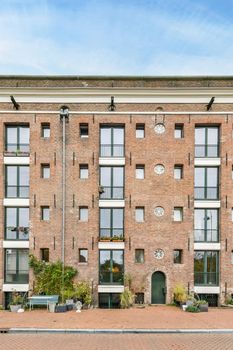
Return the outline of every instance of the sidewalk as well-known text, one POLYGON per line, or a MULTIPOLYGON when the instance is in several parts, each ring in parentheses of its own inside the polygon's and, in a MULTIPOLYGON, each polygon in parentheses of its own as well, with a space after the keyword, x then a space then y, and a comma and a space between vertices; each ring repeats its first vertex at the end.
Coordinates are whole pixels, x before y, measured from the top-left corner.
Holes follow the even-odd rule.
POLYGON ((141 309, 135 308, 123 310, 106 310, 100 309, 84 310, 79 314, 74 311, 63 313, 50 313, 46 310, 39 310, 27 311, 23 313, 13 313, 6 311, 0 311, 0 329, 7 328, 39 328, 62 329, 233 329, 233 309, 225 309, 209 308, 209 312, 205 313, 191 313, 185 312, 178 308, 170 306, 154 306, 141 309))

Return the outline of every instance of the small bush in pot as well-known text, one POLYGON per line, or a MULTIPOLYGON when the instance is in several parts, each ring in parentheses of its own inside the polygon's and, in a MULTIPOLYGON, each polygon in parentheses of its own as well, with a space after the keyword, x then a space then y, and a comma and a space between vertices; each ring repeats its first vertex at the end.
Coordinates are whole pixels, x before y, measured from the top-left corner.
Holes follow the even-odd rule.
POLYGON ((120 302, 121 308, 129 308, 133 305, 134 301, 134 296, 132 292, 130 291, 128 287, 126 287, 124 291, 124 292, 121 293, 120 298, 120 302))
POLYGON ((17 292, 13 292, 12 295, 12 299, 9 305, 10 307, 11 312, 18 312, 18 310, 22 308, 23 301, 23 297, 18 293, 17 292))

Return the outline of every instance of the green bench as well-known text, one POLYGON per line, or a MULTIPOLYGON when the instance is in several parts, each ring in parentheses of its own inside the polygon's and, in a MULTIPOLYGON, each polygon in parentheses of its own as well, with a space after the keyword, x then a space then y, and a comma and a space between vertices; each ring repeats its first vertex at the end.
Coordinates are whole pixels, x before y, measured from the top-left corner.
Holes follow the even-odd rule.
POLYGON ((28 302, 30 310, 32 310, 34 305, 43 305, 47 306, 47 310, 50 302, 57 303, 58 303, 59 296, 57 295, 38 295, 36 296, 32 296, 28 298, 28 302))

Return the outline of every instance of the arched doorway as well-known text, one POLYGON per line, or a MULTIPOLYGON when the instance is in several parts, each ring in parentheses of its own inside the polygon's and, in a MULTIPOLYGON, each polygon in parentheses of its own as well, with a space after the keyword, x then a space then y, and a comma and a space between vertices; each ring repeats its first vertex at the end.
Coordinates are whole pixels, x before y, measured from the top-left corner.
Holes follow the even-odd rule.
POLYGON ((166 298, 166 278, 164 273, 159 271, 152 273, 151 288, 151 303, 154 304, 165 304, 166 298))

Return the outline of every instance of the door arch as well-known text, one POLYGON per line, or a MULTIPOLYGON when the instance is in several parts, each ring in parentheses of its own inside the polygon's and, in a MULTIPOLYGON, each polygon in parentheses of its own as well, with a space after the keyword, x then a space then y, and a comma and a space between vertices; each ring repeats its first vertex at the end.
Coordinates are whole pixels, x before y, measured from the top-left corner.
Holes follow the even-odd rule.
POLYGON ((151 303, 154 304, 165 304, 166 300, 166 277, 164 273, 160 271, 157 271, 152 274, 151 285, 151 303))

